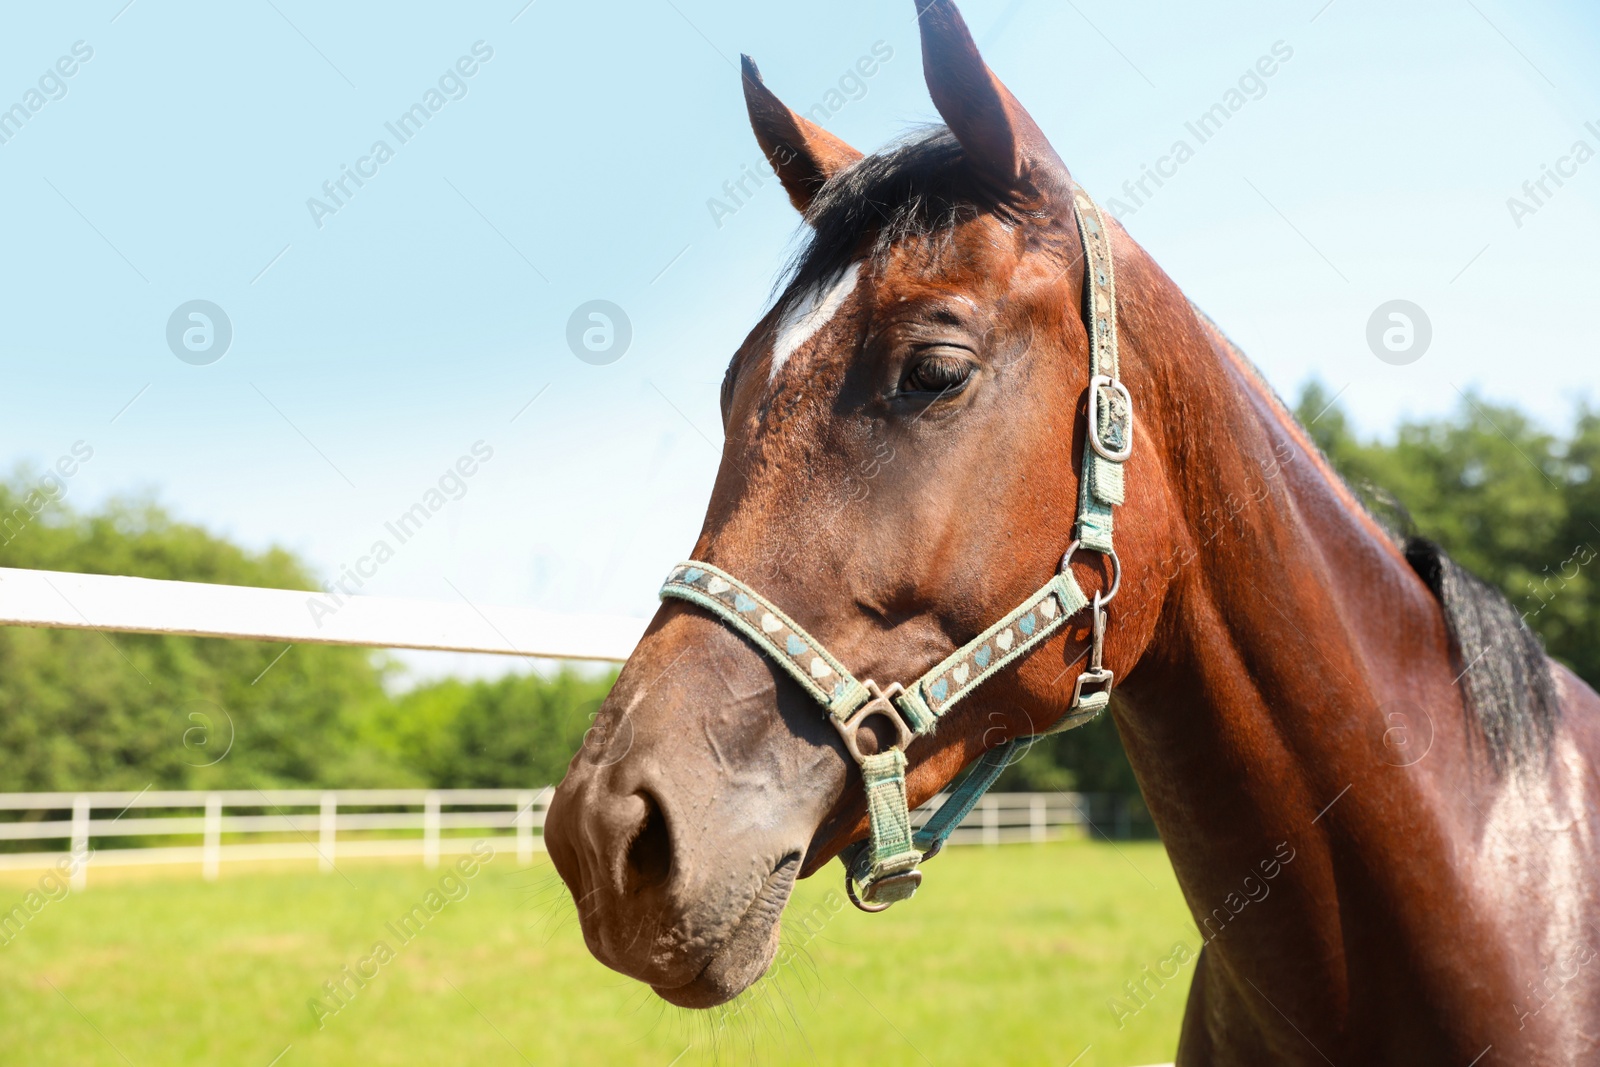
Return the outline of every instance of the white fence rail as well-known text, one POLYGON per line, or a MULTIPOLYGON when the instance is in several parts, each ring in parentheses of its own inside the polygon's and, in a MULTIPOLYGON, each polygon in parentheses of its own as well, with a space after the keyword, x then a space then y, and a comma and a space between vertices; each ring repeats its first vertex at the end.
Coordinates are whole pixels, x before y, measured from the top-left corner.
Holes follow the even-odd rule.
POLYGON ((606 615, 567 615, 479 604, 358 596, 331 597, 320 593, 0 567, 0 625, 102 630, 308 643, 491 653, 577 660, 624 661, 638 642, 648 620, 606 615))
MULTIPOLYGON (((344 857, 420 857, 427 867, 437 866, 441 856, 465 853, 477 839, 486 839, 515 850, 519 864, 528 864, 543 847, 542 831, 552 788, 530 790, 500 789, 234 790, 0 794, 0 842, 59 842, 53 851, 0 852, 0 871, 57 867, 70 870, 73 888, 84 888, 90 868, 174 864, 198 865, 206 879, 218 878, 223 862, 312 861, 328 872, 344 857)), ((1125 836, 1126 798, 1101 794, 1059 793, 990 793, 949 838, 952 845, 1040 842, 1071 836, 1125 836)), ((920 825, 942 796, 913 814, 920 825)))

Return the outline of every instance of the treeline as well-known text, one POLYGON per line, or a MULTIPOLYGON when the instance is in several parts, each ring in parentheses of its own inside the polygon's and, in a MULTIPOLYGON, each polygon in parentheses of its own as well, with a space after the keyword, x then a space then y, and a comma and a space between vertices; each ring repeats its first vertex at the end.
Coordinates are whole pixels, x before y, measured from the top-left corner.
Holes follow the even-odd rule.
MULTIPOLYGON (((515 675, 490 683, 443 682, 396 696, 384 687, 396 668, 385 654, 357 649, 248 641, 0 627, 0 791, 297 786, 524 786, 557 782, 610 684, 611 675, 515 675)), ((17 478, 0 483, 0 516, 19 515, 0 546, 0 566, 314 590, 307 566, 279 548, 253 554, 144 502, 116 502, 88 516, 71 507, 60 488, 17 478)))
MULTIPOLYGON (((393 662, 383 653, 330 647, 91 632, 0 628, 0 791, 293 786, 535 786, 558 781, 615 676, 591 673, 515 674, 493 682, 442 681, 395 695, 393 662)), ((1503 589, 1557 658, 1600 686, 1600 607, 1595 594, 1600 528, 1600 414, 1583 409, 1570 436, 1555 435, 1514 410, 1467 399, 1447 418, 1406 422, 1389 441, 1360 440, 1324 389, 1314 384, 1302 392, 1297 413, 1334 464, 1382 517, 1437 540, 1460 562, 1503 589)), ((250 553, 147 502, 118 502, 84 515, 62 498, 66 489, 16 478, 0 484, 0 517, 15 516, 0 545, 0 566, 313 590, 309 568, 284 550, 250 553)), ((1001 788, 1132 792, 1136 786, 1110 720, 1106 719, 1039 744, 1002 778, 1001 788)))

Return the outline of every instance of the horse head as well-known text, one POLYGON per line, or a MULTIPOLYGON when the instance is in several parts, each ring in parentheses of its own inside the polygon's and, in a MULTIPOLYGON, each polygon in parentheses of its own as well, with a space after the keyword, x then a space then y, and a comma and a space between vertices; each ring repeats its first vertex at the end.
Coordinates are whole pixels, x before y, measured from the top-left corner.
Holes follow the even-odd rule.
MULTIPOLYGON (((1084 256, 1071 176, 1032 118, 985 65, 954 5, 921 0, 919 14, 927 86, 945 124, 867 157, 781 104, 746 58, 744 89, 754 133, 812 234, 780 297, 734 355, 722 389, 725 448, 694 558, 760 592, 859 678, 910 683, 980 634, 1055 575, 1074 533, 1090 376, 1084 256)), ((806 687, 754 641, 691 601, 666 599, 597 718, 607 741, 579 752, 552 801, 544 834, 554 864, 574 895, 585 939, 595 957, 679 1005, 703 1008, 728 1001, 761 976, 777 947, 780 915, 794 883, 868 833, 870 817, 856 760, 806 687)), ((1090 637, 1090 615, 1080 612, 906 748, 905 792, 911 806, 930 798, 985 751, 1058 722, 1070 705, 1090 637)), ((1130 559, 1159 559, 1167 498, 1144 438, 1125 470, 1140 504, 1118 531, 1130 559)), ((1154 629, 1161 579, 1155 567, 1131 567, 1125 584, 1140 588, 1142 606, 1121 612, 1104 648, 1105 666, 1120 678, 1136 661, 1154 629)), ((897 742, 884 715, 865 722, 854 743, 868 757, 897 742)), ((1109 562, 1085 552, 1072 567, 1085 591, 1107 588, 1109 562)), ((1134 272, 1156 271, 1120 232, 1109 235, 1134 272)), ((1149 361, 1134 354, 1126 379, 1137 396, 1149 361)), ((1159 320, 1165 307, 1135 302, 1129 313, 1159 320)))

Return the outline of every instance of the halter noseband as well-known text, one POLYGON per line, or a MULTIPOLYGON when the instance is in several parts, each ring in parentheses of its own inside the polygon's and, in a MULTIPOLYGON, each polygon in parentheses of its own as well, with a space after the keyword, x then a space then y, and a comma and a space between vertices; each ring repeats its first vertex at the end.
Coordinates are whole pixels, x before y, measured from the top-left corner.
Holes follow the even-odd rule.
POLYGON ((733 576, 704 562, 688 561, 674 567, 659 594, 700 605, 749 639, 824 708, 862 774, 867 796, 871 837, 842 851, 848 895, 863 910, 880 911, 913 895, 922 880, 918 865, 935 854, 1008 764, 1019 745, 1086 723, 1107 707, 1114 678, 1102 661, 1107 606, 1120 585, 1121 567, 1112 545, 1112 509, 1124 501, 1123 464, 1131 453, 1133 424, 1131 397, 1119 378, 1113 261, 1108 236, 1099 207, 1080 189, 1074 193, 1074 209, 1085 254, 1085 312, 1090 340, 1090 388, 1075 540, 1064 553, 1057 573, 1019 606, 907 687, 858 681, 838 659, 779 608, 733 576), (1060 721, 1039 735, 1011 739, 985 753, 922 828, 913 834, 905 787, 906 749, 916 737, 931 732, 950 709, 985 681, 1033 649, 1079 611, 1093 606, 1093 637, 1088 668, 1076 680, 1072 702, 1060 721), (1068 565, 1080 547, 1102 553, 1112 561, 1114 581, 1109 591, 1087 599, 1068 565), (874 716, 888 720, 897 739, 888 749, 864 755, 858 744, 859 730, 874 716))

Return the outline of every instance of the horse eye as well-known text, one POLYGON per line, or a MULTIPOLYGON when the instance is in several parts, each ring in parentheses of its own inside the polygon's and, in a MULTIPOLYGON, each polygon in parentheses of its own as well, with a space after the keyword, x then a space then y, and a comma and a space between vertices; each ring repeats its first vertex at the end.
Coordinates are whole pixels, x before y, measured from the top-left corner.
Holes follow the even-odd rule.
POLYGON ((906 376, 903 388, 909 392, 948 393, 964 387, 973 373, 973 365, 967 358, 946 352, 925 356, 912 366, 906 376))

